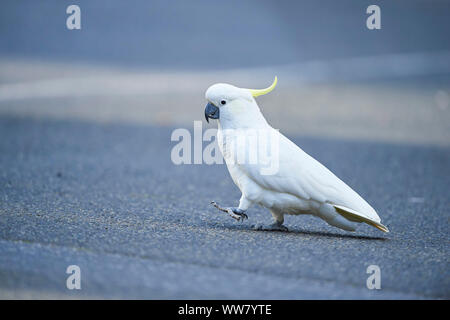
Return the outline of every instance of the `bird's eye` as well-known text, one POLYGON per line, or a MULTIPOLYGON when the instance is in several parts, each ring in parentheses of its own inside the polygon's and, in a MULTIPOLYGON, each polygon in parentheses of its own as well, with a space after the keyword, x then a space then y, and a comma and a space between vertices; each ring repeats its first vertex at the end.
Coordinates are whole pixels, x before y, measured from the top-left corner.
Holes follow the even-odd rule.
POLYGON ((226 104, 226 101, 225 100, 221 100, 221 104, 224 105, 226 104))

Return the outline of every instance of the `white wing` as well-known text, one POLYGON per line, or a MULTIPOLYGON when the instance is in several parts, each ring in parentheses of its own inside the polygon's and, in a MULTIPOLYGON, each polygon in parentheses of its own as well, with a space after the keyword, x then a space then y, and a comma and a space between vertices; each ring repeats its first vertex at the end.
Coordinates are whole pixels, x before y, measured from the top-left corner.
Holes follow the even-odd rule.
POLYGON ((248 177, 264 188, 278 192, 291 194, 303 199, 307 200, 311 199, 321 203, 327 202, 342 210, 349 214, 345 217, 352 221, 351 215, 357 215, 355 221, 364 219, 379 223, 380 219, 374 209, 359 195, 323 165, 310 156, 282 134, 278 132, 279 136, 279 171, 272 175, 261 175, 258 166, 243 164, 239 165, 248 177), (358 220, 358 216, 362 218, 358 220))

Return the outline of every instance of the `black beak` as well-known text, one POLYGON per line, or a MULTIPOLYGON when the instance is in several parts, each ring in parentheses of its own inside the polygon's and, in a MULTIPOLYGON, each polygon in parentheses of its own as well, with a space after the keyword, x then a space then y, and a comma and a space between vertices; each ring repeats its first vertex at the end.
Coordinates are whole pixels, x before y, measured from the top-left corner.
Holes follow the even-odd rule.
POLYGON ((207 122, 209 123, 209 118, 214 119, 219 119, 220 113, 220 112, 219 108, 211 103, 208 103, 205 108, 205 117, 207 122))

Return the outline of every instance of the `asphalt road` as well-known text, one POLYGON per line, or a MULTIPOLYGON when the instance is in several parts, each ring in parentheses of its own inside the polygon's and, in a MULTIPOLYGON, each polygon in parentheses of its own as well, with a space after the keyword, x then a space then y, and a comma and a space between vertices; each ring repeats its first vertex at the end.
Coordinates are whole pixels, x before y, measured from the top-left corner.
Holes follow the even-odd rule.
POLYGON ((449 108, 449 1, 389 1, 381 2, 382 28, 376 31, 365 28, 369 1, 248 1, 214 2, 203 0, 188 4, 184 1, 136 1, 132 6, 122 1, 75 1, 81 8, 82 30, 66 29, 66 9, 73 1, 7 1, 3 2, 0 17, 0 298, 293 298, 450 298, 448 189, 450 185, 449 108), (244 87, 264 87, 276 74, 281 81, 277 91, 259 101, 269 121, 333 171, 368 200, 376 209, 392 233, 386 234, 364 225, 355 233, 342 232, 313 217, 287 217, 288 233, 252 231, 251 224, 271 222, 271 214, 260 208, 251 208, 247 222, 239 223, 210 206, 211 199, 225 206, 236 205, 240 195, 224 166, 191 165, 175 166, 170 159, 172 127, 192 128, 192 120, 201 118, 204 90, 213 83, 225 81, 244 87), (83 289, 71 291, 66 288, 66 267, 74 264, 81 267, 83 289), (381 290, 366 289, 366 268, 373 263, 381 268, 381 290))
POLYGON ((450 298, 448 187, 450 183, 450 149, 446 147, 359 142, 301 137, 291 137, 306 151, 326 165, 364 197, 375 207, 391 231, 388 235, 364 225, 355 233, 340 231, 313 217, 286 217, 290 233, 251 231, 251 224, 270 222, 270 213, 255 206, 248 212, 249 220, 239 223, 209 206, 212 199, 223 205, 235 205, 240 197, 224 165, 193 165, 175 166, 170 159, 171 148, 175 143, 170 142, 171 129, 147 125, 103 124, 65 120, 47 120, 2 115, 0 121, 0 298, 7 298, 247 298, 263 299, 342 298, 450 298), (81 290, 67 290, 66 285, 66 267, 73 264, 81 267, 81 290), (366 268, 373 263, 381 268, 381 290, 368 290, 366 268))

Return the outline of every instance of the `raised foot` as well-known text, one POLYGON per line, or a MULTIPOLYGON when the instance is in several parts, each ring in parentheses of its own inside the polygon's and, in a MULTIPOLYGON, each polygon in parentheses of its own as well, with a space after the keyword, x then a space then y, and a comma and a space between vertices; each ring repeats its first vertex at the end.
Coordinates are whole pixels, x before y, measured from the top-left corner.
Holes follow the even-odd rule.
POLYGON ((226 212, 233 218, 237 220, 238 221, 242 221, 249 218, 248 217, 244 211, 243 211, 238 208, 233 207, 229 207, 223 208, 219 206, 216 202, 212 201, 211 204, 215 207, 221 211, 226 212))
POLYGON ((287 227, 281 224, 276 223, 272 223, 274 224, 268 225, 257 224, 252 226, 253 229, 259 231, 276 231, 287 232, 289 231, 287 227))

